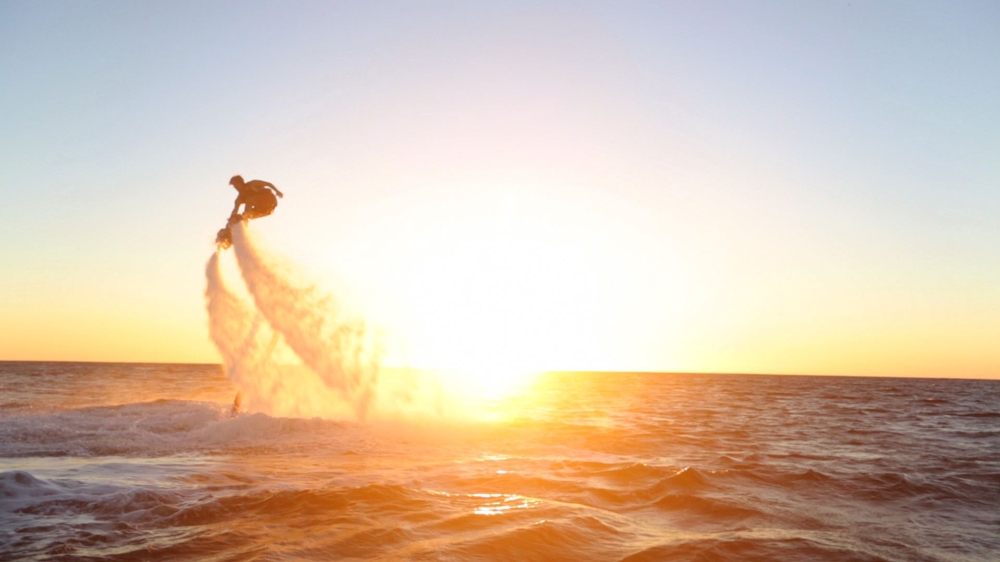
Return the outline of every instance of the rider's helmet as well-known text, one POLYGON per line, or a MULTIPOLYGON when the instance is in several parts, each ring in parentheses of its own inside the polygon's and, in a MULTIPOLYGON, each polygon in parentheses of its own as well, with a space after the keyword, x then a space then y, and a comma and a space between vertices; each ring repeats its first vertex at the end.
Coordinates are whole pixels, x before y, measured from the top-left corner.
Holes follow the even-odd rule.
POLYGON ((234 175, 231 179, 229 183, 231 185, 235 187, 239 185, 245 184, 244 180, 241 175, 234 175))

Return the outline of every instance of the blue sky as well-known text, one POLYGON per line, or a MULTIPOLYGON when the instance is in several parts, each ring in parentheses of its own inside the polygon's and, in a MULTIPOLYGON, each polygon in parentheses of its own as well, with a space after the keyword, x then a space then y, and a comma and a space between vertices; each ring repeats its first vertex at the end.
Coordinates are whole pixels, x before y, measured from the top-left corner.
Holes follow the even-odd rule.
MULTIPOLYGON (((0 191, 6 204, 0 224, 0 305, 26 327, 4 333, 0 357, 214 360, 204 329, 202 266, 233 199, 225 181, 234 173, 271 180, 290 195, 259 230, 313 271, 351 276, 406 312, 410 330, 439 331, 420 319, 445 304, 413 305, 412 278, 444 279, 418 269, 428 247, 453 241, 496 212, 497 200, 514 200, 512 215, 538 235, 541 222, 565 226, 544 241, 552 255, 579 254, 579 268, 604 272, 584 294, 602 302, 588 319, 601 327, 538 359, 549 367, 572 363, 574 350, 608 346, 587 360, 603 368, 924 374, 952 365, 978 377, 997 373, 1000 357, 990 344, 1000 332, 1000 85, 1000 6, 991 2, 500 3, 54 3, 0 2, 0 104, 0 191), (148 344, 118 344, 124 332, 148 344)), ((474 267, 457 247, 431 259, 455 272, 474 267)), ((549 283, 504 298, 535 303, 549 283)), ((447 348, 445 341, 411 345, 447 348)))

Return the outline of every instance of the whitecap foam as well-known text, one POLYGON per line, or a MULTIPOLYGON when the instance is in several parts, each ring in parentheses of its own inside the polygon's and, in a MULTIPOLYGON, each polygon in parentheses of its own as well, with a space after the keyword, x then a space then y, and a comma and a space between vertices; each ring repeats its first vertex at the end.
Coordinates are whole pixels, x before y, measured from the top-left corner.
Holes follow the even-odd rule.
POLYGON ((72 410, 49 414, 25 415, 0 419, 0 457, 32 457, 153 456, 203 452, 230 448, 281 444, 289 441, 312 440, 318 437, 336 435, 336 430, 342 424, 317 419, 275 418, 262 414, 247 414, 231 417, 226 406, 213 403, 176 400, 160 400, 151 402, 72 410))

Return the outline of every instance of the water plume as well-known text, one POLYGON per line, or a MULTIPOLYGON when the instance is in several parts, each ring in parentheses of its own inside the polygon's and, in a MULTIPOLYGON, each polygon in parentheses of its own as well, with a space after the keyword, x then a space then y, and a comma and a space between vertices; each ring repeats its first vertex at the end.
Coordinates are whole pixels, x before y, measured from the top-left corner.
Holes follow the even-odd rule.
POLYGON ((259 386, 261 380, 281 382, 273 373, 280 370, 271 360, 263 333, 273 330, 312 373, 348 407, 357 419, 365 418, 374 399, 382 352, 377 335, 360 316, 353 314, 316 285, 299 282, 300 276, 287 263, 262 251, 252 240, 243 224, 232 226, 233 248, 240 271, 253 301, 253 306, 242 301, 226 289, 221 277, 217 253, 209 262, 207 299, 211 336, 222 355, 231 379, 243 389, 242 383, 259 386))
POLYGON ((422 419, 466 418, 471 410, 468 401, 456 396, 452 387, 445 384, 439 373, 405 368, 382 369, 381 362, 384 353, 381 332, 372 328, 363 316, 347 305, 347 298, 338 298, 303 276, 287 259, 277 253, 263 250, 242 223, 231 227, 233 255, 250 298, 237 297, 225 284, 220 266, 223 250, 217 251, 208 261, 206 297, 210 336, 221 354, 228 377, 240 391, 243 411, 264 413, 274 416, 317 417, 340 419, 395 421, 422 419), (276 361, 275 356, 288 359, 290 350, 302 365, 289 365, 276 361), (280 341, 281 353, 274 353, 280 341))
POLYGON ((261 409, 279 390, 283 380, 276 374, 277 368, 271 358, 279 336, 277 332, 271 331, 270 338, 267 337, 268 328, 262 316, 248 303, 231 292, 223 280, 217 251, 210 259, 206 267, 207 286, 205 295, 209 319, 209 335, 222 357, 227 376, 239 389, 240 394, 237 400, 244 408, 261 409))

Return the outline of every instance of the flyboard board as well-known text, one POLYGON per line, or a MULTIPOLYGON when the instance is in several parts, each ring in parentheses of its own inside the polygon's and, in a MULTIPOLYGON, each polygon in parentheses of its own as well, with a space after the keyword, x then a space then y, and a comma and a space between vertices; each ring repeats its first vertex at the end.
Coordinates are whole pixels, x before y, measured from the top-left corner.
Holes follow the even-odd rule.
POLYGON ((229 220, 224 228, 218 231, 216 239, 216 244, 223 250, 228 249, 232 244, 232 234, 231 227, 239 222, 244 220, 242 215, 234 214, 229 220))

